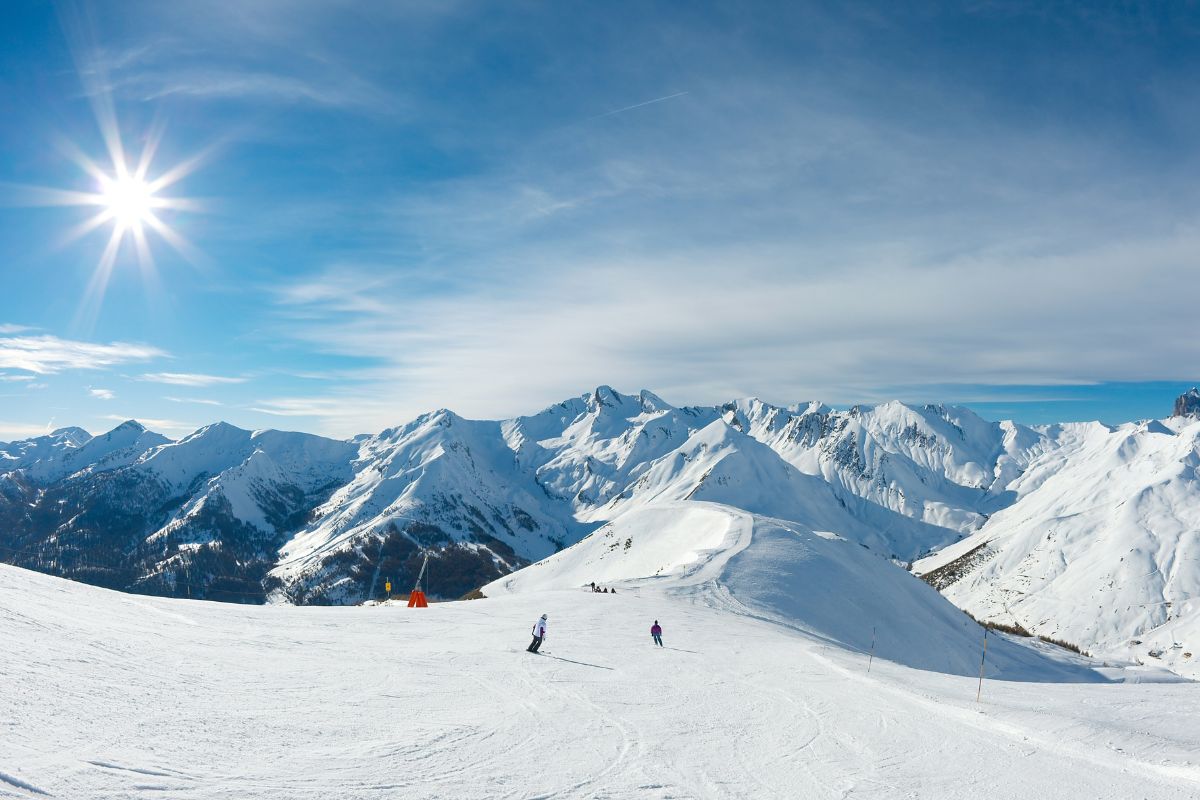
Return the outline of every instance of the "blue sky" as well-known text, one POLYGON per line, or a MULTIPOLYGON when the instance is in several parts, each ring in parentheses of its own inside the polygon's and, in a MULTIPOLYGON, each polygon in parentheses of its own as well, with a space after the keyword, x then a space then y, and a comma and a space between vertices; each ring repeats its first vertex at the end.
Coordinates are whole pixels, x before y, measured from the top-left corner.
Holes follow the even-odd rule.
POLYGON ((1098 418, 1111 422, 1168 414, 1173 396, 1200 379, 1200 340, 1194 335, 1199 272, 1200 13, 1181 4, 926 3, 552 3, 237 1, 48 3, 20 0, 4 5, 0 49, 0 440, 75 423, 97 432, 131 416, 174 436, 213 420, 341 435, 378 430, 439 406, 482 418, 527 413, 603 383, 628 391, 649 387, 676 404, 709 403, 751 394, 779 404, 818 398, 837 405, 891 399, 968 403, 985 415, 1032 422, 1098 418), (161 195, 190 201, 157 213, 186 247, 149 231, 150 268, 126 236, 101 295, 96 276, 112 223, 67 242, 69 232, 98 209, 45 204, 47 189, 96 192, 74 151, 109 169, 104 130, 116 131, 131 160, 157 140, 147 178, 187 165, 161 195))

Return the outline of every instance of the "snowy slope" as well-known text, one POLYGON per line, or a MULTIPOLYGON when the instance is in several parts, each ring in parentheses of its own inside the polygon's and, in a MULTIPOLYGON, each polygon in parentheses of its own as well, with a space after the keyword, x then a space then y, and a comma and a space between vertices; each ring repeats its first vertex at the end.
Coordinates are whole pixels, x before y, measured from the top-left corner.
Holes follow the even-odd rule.
MULTIPOLYGON (((399 605, 341 608, 255 607, 122 595, 0 565, 0 674, 20 691, 0 692, 0 797, 240 798, 740 798, 920 797, 924 800, 955 800, 983 792, 998 800, 1049 796, 1063 800, 1183 800, 1200 792, 1198 698, 1192 684, 1066 682, 987 681, 976 704, 976 678, 910 668, 861 654, 740 605, 770 600, 768 563, 736 565, 731 558, 717 573, 743 579, 727 588, 734 601, 720 603, 722 584, 672 582, 622 584, 618 595, 529 588, 507 596, 410 610, 399 605), (542 611, 550 613, 550 634, 541 657, 523 653, 530 624, 542 611), (667 648, 654 648, 646 632, 653 618, 663 623, 667 648)), ((824 568, 839 548, 859 546, 799 536, 824 568)), ((774 547, 776 535, 754 524, 744 555, 774 547)))
MULTIPOLYGON (((876 655, 916 668, 965 675, 978 674, 982 629, 924 582, 886 560, 841 537, 714 503, 663 503, 625 514, 573 547, 482 588, 486 596, 620 583, 622 591, 643 587, 669 590, 673 595, 694 597, 706 605, 769 620, 859 652, 869 653, 874 635, 876 655)), ((992 644, 993 669, 998 677, 1052 679, 1099 680, 1097 675, 1059 663, 1000 638, 992 644)))
POLYGON ((1033 632, 1071 641, 1099 655, 1165 664, 1185 675, 1200 677, 1200 436, 1200 420, 1182 417, 1110 428, 1096 423, 1055 426, 1047 430, 1057 444, 1009 486, 1020 500, 994 516, 977 534, 917 563, 916 570, 941 578, 947 597, 979 617, 1018 624, 1033 632))

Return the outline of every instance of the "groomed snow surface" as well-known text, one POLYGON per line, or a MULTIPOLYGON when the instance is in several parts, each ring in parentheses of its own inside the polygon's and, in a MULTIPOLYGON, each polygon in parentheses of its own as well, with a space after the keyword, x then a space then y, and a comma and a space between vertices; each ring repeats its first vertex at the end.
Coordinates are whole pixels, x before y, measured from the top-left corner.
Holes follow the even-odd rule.
POLYGON ((485 588, 489 598, 409 610, 400 604, 364 607, 249 607, 124 595, 8 567, 0 575, 0 797, 125 798, 969 798, 1193 798, 1200 795, 1200 729, 1196 685, 1146 667, 1103 665, 1046 645, 989 636, 988 678, 976 703, 980 629, 924 583, 851 541, 711 503, 676 503, 629 512, 567 551, 485 588), (549 613, 549 635, 541 656, 524 653, 535 618, 549 613), (648 631, 655 618, 664 626, 666 648, 652 646, 648 631), (592 579, 618 592, 598 595, 581 588, 592 579))

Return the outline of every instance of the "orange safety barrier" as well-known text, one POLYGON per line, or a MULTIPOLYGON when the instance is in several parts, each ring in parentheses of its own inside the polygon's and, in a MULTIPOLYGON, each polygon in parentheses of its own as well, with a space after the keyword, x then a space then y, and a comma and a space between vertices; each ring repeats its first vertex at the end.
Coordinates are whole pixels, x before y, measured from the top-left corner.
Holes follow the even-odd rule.
POLYGON ((423 608, 428 607, 428 605, 424 591, 419 590, 415 590, 410 593, 408 604, 409 608, 417 607, 418 608, 423 608))

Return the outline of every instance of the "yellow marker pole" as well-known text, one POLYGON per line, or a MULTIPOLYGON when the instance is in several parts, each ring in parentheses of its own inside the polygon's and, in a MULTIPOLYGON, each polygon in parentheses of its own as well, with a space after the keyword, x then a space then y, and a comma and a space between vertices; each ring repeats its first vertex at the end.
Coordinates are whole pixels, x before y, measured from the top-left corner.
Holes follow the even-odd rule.
POLYGON ((387 599, 390 600, 391 588, 391 584, 390 579, 385 582, 385 590, 387 594, 387 599))

